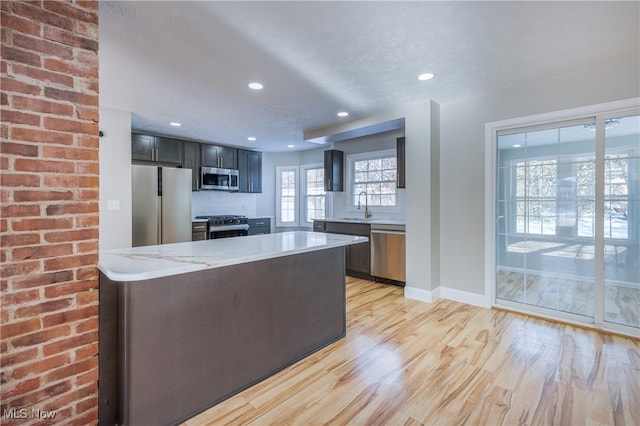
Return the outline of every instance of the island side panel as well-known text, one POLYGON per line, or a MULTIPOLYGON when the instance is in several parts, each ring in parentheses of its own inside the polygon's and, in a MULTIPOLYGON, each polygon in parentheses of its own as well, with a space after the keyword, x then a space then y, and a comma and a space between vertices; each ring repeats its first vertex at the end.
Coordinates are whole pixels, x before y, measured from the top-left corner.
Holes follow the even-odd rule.
POLYGON ((145 281, 117 284, 128 290, 118 292, 118 296, 127 298, 126 303, 118 302, 127 309, 117 314, 128 319, 122 322, 117 334, 128 337, 122 346, 127 352, 119 362, 122 377, 127 377, 128 384, 117 407, 123 424, 170 424, 179 422, 244 389, 345 335, 346 325, 345 303, 344 248, 340 247, 145 281))

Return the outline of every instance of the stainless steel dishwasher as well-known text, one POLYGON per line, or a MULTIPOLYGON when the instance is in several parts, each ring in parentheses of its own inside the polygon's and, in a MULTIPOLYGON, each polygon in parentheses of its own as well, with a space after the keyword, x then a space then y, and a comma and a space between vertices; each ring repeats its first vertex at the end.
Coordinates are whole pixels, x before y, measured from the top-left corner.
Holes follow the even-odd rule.
POLYGON ((371 276, 405 283, 405 225, 391 224, 383 224, 371 223, 371 276))

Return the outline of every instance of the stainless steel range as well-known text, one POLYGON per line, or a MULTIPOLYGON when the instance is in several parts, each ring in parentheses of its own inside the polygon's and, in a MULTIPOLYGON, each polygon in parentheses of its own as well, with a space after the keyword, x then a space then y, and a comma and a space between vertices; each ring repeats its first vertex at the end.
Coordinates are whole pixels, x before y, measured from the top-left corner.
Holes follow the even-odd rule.
POLYGON ((248 235, 248 230, 249 228, 247 216, 233 215, 215 215, 213 216, 197 216, 196 219, 204 219, 208 220, 208 231, 209 239, 225 238, 229 237, 244 236, 248 235))

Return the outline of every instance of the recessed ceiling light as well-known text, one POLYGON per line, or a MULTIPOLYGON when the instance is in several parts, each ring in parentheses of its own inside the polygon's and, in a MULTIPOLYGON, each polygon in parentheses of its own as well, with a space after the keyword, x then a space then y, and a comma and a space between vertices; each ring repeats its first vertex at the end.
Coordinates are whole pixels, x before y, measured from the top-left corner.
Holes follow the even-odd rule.
POLYGON ((350 114, 349 113, 345 111, 342 111, 337 113, 337 116, 342 117, 346 117, 350 114))
POLYGON ((419 80, 423 81, 432 79, 435 75, 434 73, 422 73, 424 74, 420 74, 418 77, 419 80))
POLYGON ((286 146, 289 148, 293 148, 296 146, 292 144, 290 144, 286 146))
POLYGON ((248 137, 248 139, 247 137, 248 141, 256 141, 256 137, 248 137))
POLYGON ((514 148, 520 148, 521 146, 521 144, 515 144, 511 146, 514 148))
POLYGON ((170 122, 170 125, 176 127, 181 127, 181 123, 177 122, 170 122))
POLYGON ((256 82, 252 82, 248 84, 248 87, 254 90, 259 90, 263 89, 263 85, 260 83, 256 82))

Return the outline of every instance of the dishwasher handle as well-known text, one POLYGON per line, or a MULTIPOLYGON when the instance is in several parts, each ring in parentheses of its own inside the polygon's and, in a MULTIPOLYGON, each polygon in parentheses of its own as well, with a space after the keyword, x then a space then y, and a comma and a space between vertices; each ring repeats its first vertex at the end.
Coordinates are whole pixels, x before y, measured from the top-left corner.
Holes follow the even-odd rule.
POLYGON ((403 235, 407 234, 403 231, 384 230, 378 229, 373 230, 373 229, 369 232, 371 232, 371 234, 377 233, 375 234, 388 234, 403 235))

